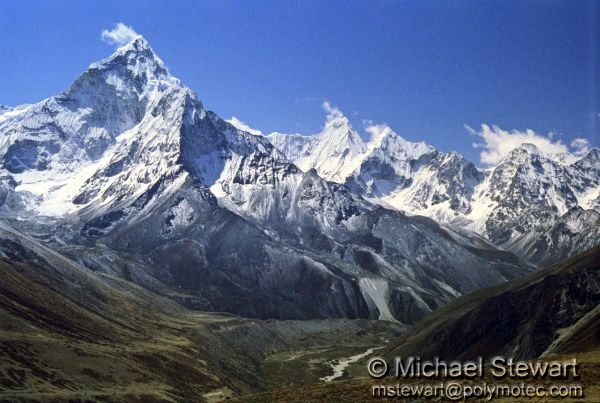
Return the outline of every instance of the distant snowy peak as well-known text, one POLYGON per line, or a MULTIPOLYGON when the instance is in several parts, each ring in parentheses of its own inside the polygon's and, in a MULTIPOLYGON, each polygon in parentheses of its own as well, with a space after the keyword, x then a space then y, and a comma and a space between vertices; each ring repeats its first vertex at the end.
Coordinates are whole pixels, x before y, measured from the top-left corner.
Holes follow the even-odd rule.
POLYGON ((349 154, 356 156, 366 151, 366 146, 358 133, 354 129, 346 117, 342 116, 328 120, 323 130, 320 135, 320 142, 318 151, 324 155, 329 155, 343 157, 349 154))
POLYGON ((535 146, 531 144, 523 144, 510 152, 507 156, 502 159, 491 175, 491 186, 489 190, 492 199, 506 203, 510 198, 512 207, 527 208, 542 203, 547 206, 562 214, 572 207, 577 206, 577 200, 570 186, 570 178, 566 167, 543 153, 535 146))
POLYGON ((271 143, 282 152, 304 172, 314 168, 322 178, 339 183, 344 183, 351 177, 359 173, 364 164, 368 164, 374 159, 382 159, 386 161, 392 161, 392 164, 408 164, 425 154, 435 152, 434 148, 423 142, 413 143, 404 139, 388 127, 381 128, 372 138, 370 142, 366 144, 345 116, 335 115, 328 118, 321 133, 310 136, 291 134, 273 133, 267 136, 271 143))
POLYGON ((349 185, 357 189, 372 200, 399 210, 432 217, 441 222, 451 222, 460 214, 470 213, 473 207, 473 194, 485 177, 472 163, 466 161, 459 153, 445 153, 434 151, 415 154, 416 159, 406 157, 405 152, 394 155, 390 153, 373 154, 363 162, 360 168, 350 180, 349 185))
POLYGON ((514 198, 514 203, 525 204, 529 207, 533 203, 548 202, 560 211, 564 212, 572 206, 565 204, 564 198, 568 195, 571 200, 568 204, 573 202, 568 184, 569 179, 565 172, 565 166, 542 152, 534 144, 522 144, 504 157, 494 169, 492 174, 490 191, 494 198, 504 201, 508 198, 514 198))
POLYGON ((369 131, 372 135, 371 140, 365 144, 345 117, 336 117, 328 121, 322 133, 314 136, 286 135, 275 133, 269 136, 270 141, 293 161, 301 170, 315 169, 320 176, 328 180, 345 184, 350 188, 374 202, 403 211, 431 216, 443 222, 453 221, 459 214, 469 214, 473 208, 473 199, 476 189, 484 179, 485 175, 458 153, 444 153, 423 142, 409 142, 385 125, 371 127, 369 131))
POLYGON ((393 154, 397 157, 402 156, 409 160, 415 160, 424 154, 434 152, 435 148, 424 142, 411 142, 406 140, 396 133, 388 126, 384 126, 379 129, 378 132, 374 133, 372 138, 368 145, 369 152, 371 153, 377 150, 381 150, 385 152, 393 154))
POLYGON ((512 150, 505 156, 501 159, 494 169, 504 165, 520 166, 526 164, 541 162, 549 163, 553 165, 564 165, 567 161, 563 156, 555 154, 550 154, 543 151, 538 147, 531 143, 523 143, 512 150))
POLYGON ((356 168, 367 149, 359 134, 355 131, 346 117, 338 117, 328 120, 323 130, 319 136, 318 141, 312 154, 312 163, 310 168, 314 168, 325 179, 340 183, 343 183, 346 179, 356 168))
POLYGON ((566 166, 576 164, 579 160, 584 159, 588 156, 592 158, 598 149, 594 148, 588 151, 586 148, 584 155, 583 153, 574 153, 569 151, 561 152, 553 152, 537 145, 532 143, 521 143, 504 156, 496 165, 490 168, 494 168, 499 165, 502 161, 517 158, 521 155, 536 155, 542 158, 547 159, 559 164, 566 166))
POLYGON ((309 136, 305 136, 298 134, 284 134, 276 132, 266 136, 272 144, 290 159, 296 165, 305 172, 315 169, 322 178, 342 184, 360 162, 360 158, 366 153, 367 147, 358 133, 352 126, 347 118, 343 116, 329 116, 321 133, 309 136))
POLYGON ((538 256, 539 248, 549 228, 563 221, 573 209, 597 208, 596 201, 600 193, 600 171, 594 168, 594 152, 572 165, 567 165, 544 153, 531 144, 524 144, 511 151, 492 171, 479 203, 483 204, 481 200, 491 200, 494 206, 485 217, 485 235, 495 244, 504 246, 518 252, 524 247, 522 243, 527 239, 527 243, 535 244, 537 249, 527 249, 527 255, 538 256))
MULTIPOLYGON (((366 144, 366 149, 345 166, 349 173, 344 183, 356 192, 377 203, 413 214, 430 216, 440 222, 469 228, 478 232, 497 244, 518 251, 520 246, 512 243, 528 233, 536 234, 554 223, 573 208, 596 209, 600 207, 600 152, 595 148, 574 163, 572 155, 567 158, 547 154, 532 144, 523 144, 509 152, 495 167, 485 171, 479 169, 456 152, 443 153, 424 143, 412 143, 399 136, 388 126, 371 127, 372 140, 366 144)), ((302 151, 303 162, 314 158, 312 144, 318 136, 312 138, 290 137, 286 140, 281 136, 277 137, 278 146, 285 152, 290 148, 302 151)), ((329 154, 329 166, 336 162, 335 154, 329 154)), ((317 170, 322 176, 322 168, 317 170)))

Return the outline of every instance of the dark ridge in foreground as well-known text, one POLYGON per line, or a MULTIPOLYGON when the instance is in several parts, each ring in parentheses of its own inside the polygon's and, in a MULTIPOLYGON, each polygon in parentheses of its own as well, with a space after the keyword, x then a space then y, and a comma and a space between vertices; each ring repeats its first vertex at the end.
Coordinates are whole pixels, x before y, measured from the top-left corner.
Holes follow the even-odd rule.
MULTIPOLYGON (((530 359, 567 361, 576 358, 581 367, 581 377, 576 382, 584 388, 582 402, 599 402, 600 396, 600 248, 594 248, 520 280, 482 289, 461 297, 439 309, 417 324, 406 334, 391 342, 389 347, 376 355, 387 357, 387 362, 393 362, 394 357, 418 356, 425 359, 437 356, 444 360, 465 360, 498 355, 525 360, 530 359)), ((387 399, 373 396, 373 387, 382 385, 393 386, 397 384, 413 386, 433 383, 427 379, 397 379, 390 375, 381 379, 372 379, 366 376, 366 359, 358 364, 357 377, 327 384, 318 384, 294 388, 281 388, 266 392, 246 395, 231 401, 249 403, 263 403, 276 401, 295 402, 381 402, 387 399)), ((415 402, 428 401, 415 398, 402 400, 395 396, 394 400, 415 402)), ((536 379, 537 384, 548 384, 556 381, 552 379, 541 380, 536 379)), ((493 384, 495 380, 484 377, 483 381, 493 384)), ((475 399, 471 401, 487 401, 484 399, 475 399)))
POLYGON ((593 351, 600 348, 600 248, 597 247, 519 280, 478 290, 449 303, 420 322, 392 348, 385 354, 391 357, 396 356, 418 355, 424 358, 438 356, 444 359, 471 359, 481 356, 489 358, 498 355, 510 356, 519 359, 528 359, 550 354, 593 351))

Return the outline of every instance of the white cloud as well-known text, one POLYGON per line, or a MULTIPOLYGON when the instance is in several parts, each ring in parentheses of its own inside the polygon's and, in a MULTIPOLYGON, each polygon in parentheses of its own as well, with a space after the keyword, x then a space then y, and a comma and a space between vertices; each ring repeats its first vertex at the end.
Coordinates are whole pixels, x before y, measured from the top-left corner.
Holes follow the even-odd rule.
POLYGON ((103 30, 101 34, 102 40, 112 45, 121 46, 129 42, 138 36, 137 32, 130 27, 121 22, 116 24, 114 29, 110 30, 103 30))
POLYGON ((516 130, 508 131, 502 129, 497 126, 489 126, 483 123, 479 132, 465 124, 466 129, 472 134, 479 137, 484 141, 472 144, 475 149, 481 149, 480 156, 481 163, 488 166, 494 166, 505 156, 515 148, 525 143, 533 144, 545 154, 551 157, 555 157, 564 161, 571 161, 577 157, 583 156, 589 149, 589 142, 581 138, 577 138, 570 144, 570 148, 559 139, 555 141, 556 133, 551 132, 547 135, 539 134, 530 129, 523 131, 516 130))
POLYGON ((332 120, 338 118, 340 118, 344 116, 340 109, 336 107, 331 105, 329 101, 327 101, 327 100, 323 102, 322 107, 328 114, 327 117, 328 120, 332 120))
POLYGON ((227 120, 227 122, 231 124, 238 129, 249 133, 255 135, 262 135, 262 133, 260 130, 254 129, 250 127, 246 124, 234 116, 227 120))
POLYGON ((583 138, 577 138, 572 141, 570 145, 573 150, 573 154, 578 157, 582 157, 589 152, 590 148, 590 145, 588 140, 583 138))
POLYGON ((386 135, 391 133, 395 133, 388 125, 384 124, 374 124, 373 120, 368 119, 364 119, 363 124, 365 131, 370 134, 372 140, 376 139, 383 135, 386 135))

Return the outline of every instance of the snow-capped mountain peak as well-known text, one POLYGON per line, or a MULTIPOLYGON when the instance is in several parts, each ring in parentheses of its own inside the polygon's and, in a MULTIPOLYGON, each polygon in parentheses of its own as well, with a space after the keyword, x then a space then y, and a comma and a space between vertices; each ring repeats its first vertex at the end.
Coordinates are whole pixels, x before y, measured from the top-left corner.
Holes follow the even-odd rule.
POLYGON ((306 172, 314 168, 322 178, 335 182, 342 183, 356 169, 367 149, 366 145, 359 134, 352 126, 348 118, 339 113, 329 115, 321 132, 310 136, 305 136, 298 134, 292 134, 272 133, 265 137, 278 149, 302 170, 306 172))
POLYGON ((162 75, 169 76, 167 69, 164 63, 156 54, 149 44, 147 40, 140 35, 137 36, 137 37, 119 48, 110 56, 97 62, 91 63, 90 68, 101 68, 116 62, 130 65, 139 62, 145 63, 146 65, 158 68, 156 76, 162 75))
POLYGON ((320 135, 320 145, 318 149, 318 153, 319 157, 339 157, 344 158, 348 156, 356 156, 366 151, 366 146, 359 134, 354 129, 347 118, 344 116, 329 119, 320 135))
POLYGON ((27 199, 28 208, 44 215, 63 215, 91 205, 103 209, 126 204, 159 183, 166 176, 185 171, 199 182, 209 186, 219 177, 226 160, 236 153, 243 153, 254 149, 268 154, 275 150, 267 140, 241 132, 206 110, 193 92, 168 73, 168 69, 143 37, 138 36, 108 57, 93 64, 59 95, 3 115, 0 121, 0 160, 2 169, 19 196, 27 199))
POLYGON ((37 177, 53 177, 79 171, 90 162, 99 161, 107 150, 115 145, 117 137, 140 123, 150 106, 170 88, 183 89, 179 81, 170 75, 162 60, 157 56, 144 38, 138 36, 106 58, 89 66, 64 92, 35 104, 26 105, 5 113, 0 120, 0 156, 2 160, 2 167, 12 174, 23 176, 30 170, 38 171, 37 177))
POLYGON ((533 156, 547 157, 535 144, 529 143, 524 143, 519 146, 515 148, 511 151, 500 161, 499 165, 506 161, 512 161, 518 159, 529 158, 533 156))
POLYGON ((542 152, 539 148, 532 144, 526 143, 514 149, 500 161, 491 178, 494 185, 492 192, 498 198, 505 200, 509 194, 514 194, 515 203, 525 203, 529 206, 533 203, 539 203, 543 200, 550 205, 562 213, 574 203, 574 198, 568 186, 568 179, 563 172, 563 166, 553 159, 542 152))
POLYGON ((398 156, 403 155, 407 160, 418 159, 421 155, 435 151, 435 148, 424 142, 411 142, 406 140, 394 131, 388 126, 383 126, 373 133, 372 139, 368 144, 368 148, 371 152, 377 149, 382 150, 387 153, 392 153, 398 156))
POLYGON ((88 70, 82 76, 99 74, 103 75, 107 82, 115 87, 119 91, 127 90, 133 83, 133 86, 140 96, 148 95, 150 92, 163 89, 165 85, 172 85, 181 86, 180 81, 172 76, 162 60, 156 54, 145 39, 140 35, 131 41, 118 49, 109 57, 98 62, 91 64, 88 70))
POLYGON ((365 143, 359 134, 352 126, 348 118, 338 112, 329 115, 321 133, 312 136, 292 135, 273 133, 267 136, 273 145, 281 151, 303 171, 307 171, 314 168, 322 178, 339 183, 345 183, 351 177, 366 169, 364 164, 370 164, 375 160, 387 161, 394 165, 401 164, 399 175, 407 178, 410 162, 418 159, 425 154, 436 152, 434 148, 424 142, 409 142, 396 133, 390 127, 383 125, 366 128, 372 134, 370 142, 365 143))

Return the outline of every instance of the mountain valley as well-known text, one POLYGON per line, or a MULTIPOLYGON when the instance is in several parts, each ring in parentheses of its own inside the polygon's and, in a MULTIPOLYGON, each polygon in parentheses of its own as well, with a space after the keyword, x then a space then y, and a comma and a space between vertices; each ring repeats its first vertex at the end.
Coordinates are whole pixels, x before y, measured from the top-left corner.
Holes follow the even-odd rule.
POLYGON ((596 354, 598 347, 598 247, 600 243, 600 152, 596 147, 575 159, 547 154, 532 144, 520 144, 493 167, 480 168, 456 152, 443 152, 423 142, 408 142, 385 125, 372 130, 372 138, 366 142, 339 110, 330 108, 321 134, 250 133, 208 110, 193 91, 176 79, 142 36, 138 36, 107 58, 92 64, 64 92, 37 103, 0 109, 0 399, 14 400, 215 401, 238 397, 264 402, 298 388, 317 400, 323 390, 343 388, 349 378, 364 378, 364 360, 371 355, 420 354, 464 358, 479 354, 513 353, 523 359, 560 354, 596 354))

